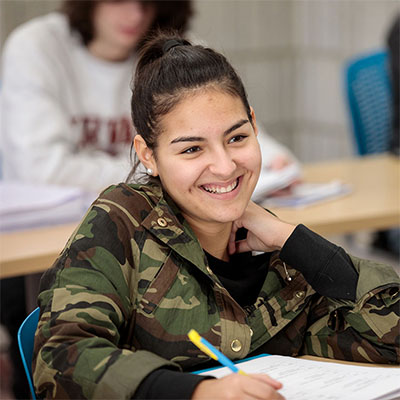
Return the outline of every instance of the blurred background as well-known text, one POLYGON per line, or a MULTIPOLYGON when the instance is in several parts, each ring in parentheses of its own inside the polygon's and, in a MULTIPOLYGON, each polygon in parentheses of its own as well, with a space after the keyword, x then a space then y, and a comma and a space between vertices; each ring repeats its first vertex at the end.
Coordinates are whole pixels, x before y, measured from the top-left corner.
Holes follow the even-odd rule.
MULTIPOLYGON (((223 52, 237 69, 245 82, 251 103, 256 112, 257 118, 264 126, 269 134, 287 146, 303 162, 343 158, 355 153, 344 96, 343 71, 345 61, 355 55, 384 47, 386 34, 395 16, 400 10, 400 2, 395 0, 194 0, 195 15, 191 22, 191 33, 211 46, 223 52)), ((17 26, 26 20, 59 8, 59 0, 1 0, 0 5, 0 45, 2 46, 8 34, 17 26)))

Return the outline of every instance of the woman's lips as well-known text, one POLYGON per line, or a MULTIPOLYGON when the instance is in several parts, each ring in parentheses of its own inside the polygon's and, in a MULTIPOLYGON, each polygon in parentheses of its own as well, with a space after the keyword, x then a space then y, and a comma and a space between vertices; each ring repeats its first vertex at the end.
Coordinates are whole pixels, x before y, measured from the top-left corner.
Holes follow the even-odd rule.
POLYGON ((238 186, 239 184, 239 179, 241 178, 236 179, 230 183, 225 185, 217 184, 211 184, 201 185, 202 189, 203 189, 207 192, 213 194, 225 194, 233 192, 238 186))

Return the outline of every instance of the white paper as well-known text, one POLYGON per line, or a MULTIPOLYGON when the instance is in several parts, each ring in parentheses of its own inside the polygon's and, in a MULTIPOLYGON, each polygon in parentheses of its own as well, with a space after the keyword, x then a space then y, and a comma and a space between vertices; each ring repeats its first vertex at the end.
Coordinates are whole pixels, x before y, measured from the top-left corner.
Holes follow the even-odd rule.
POLYGON ((291 164, 281 169, 277 170, 273 170, 265 168, 262 168, 258 182, 252 196, 252 201, 258 202, 266 198, 270 194, 277 190, 282 189, 288 186, 296 180, 300 178, 301 174, 300 166, 296 163, 291 163, 291 164))
POLYGON ((281 196, 269 197, 262 202, 262 205, 266 207, 304 207, 308 205, 340 197, 349 194, 352 190, 351 185, 345 184, 338 180, 332 180, 334 181, 323 183, 298 183, 291 188, 290 194, 281 196))
MULTIPOLYGON (((282 383, 283 387, 279 392, 288 400, 391 400, 400 399, 400 368, 386 368, 357 366, 308 360, 298 358, 279 356, 266 356, 236 364, 239 368, 248 373, 265 373, 282 383)), ((220 368, 200 374, 203 375, 211 375, 217 377, 228 375, 231 371, 227 368, 220 368)))
POLYGON ((8 231, 31 228, 77 221, 83 216, 90 203, 93 199, 93 195, 83 191, 79 188, 50 185, 35 185, 23 182, 14 182, 0 181, 0 231, 8 231))

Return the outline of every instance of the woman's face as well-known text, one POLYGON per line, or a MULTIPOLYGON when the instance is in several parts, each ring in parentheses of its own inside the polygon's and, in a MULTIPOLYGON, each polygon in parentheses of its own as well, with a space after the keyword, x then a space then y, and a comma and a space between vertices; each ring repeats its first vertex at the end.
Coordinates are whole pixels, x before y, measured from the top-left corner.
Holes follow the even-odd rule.
POLYGON ((89 44, 89 49, 94 48, 101 54, 94 54, 107 59, 117 58, 113 54, 121 54, 120 59, 127 58, 134 48, 135 48, 151 26, 154 20, 156 12, 154 4, 148 2, 136 1, 102 1, 97 4, 94 9, 93 14, 94 40, 89 44))
POLYGON ((206 223, 223 223, 232 222, 242 215, 248 203, 259 176, 261 161, 260 148, 256 137, 257 129, 253 117, 254 127, 249 120, 243 104, 239 97, 211 89, 186 97, 165 116, 160 120, 161 130, 154 156, 151 157, 154 174, 158 174, 164 188, 178 205, 188 222, 193 226, 206 223))

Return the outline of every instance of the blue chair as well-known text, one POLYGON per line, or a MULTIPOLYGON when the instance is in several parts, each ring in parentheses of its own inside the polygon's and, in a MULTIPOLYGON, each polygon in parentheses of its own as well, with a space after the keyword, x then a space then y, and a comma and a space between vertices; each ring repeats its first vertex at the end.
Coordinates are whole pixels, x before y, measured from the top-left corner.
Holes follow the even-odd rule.
POLYGON ((352 124, 355 141, 359 155, 385 152, 389 150, 392 132, 391 128, 392 120, 392 93, 388 59, 388 55, 386 51, 379 51, 359 56, 349 61, 345 68, 345 75, 346 93, 352 124))
MULTIPOLYGON (((353 131, 358 153, 361 156, 369 154, 386 152, 390 149, 392 133, 392 120, 393 106, 391 77, 388 51, 382 50, 358 56, 348 62, 345 68, 345 78, 347 99, 352 123, 353 131)), ((385 231, 380 231, 375 233, 374 245, 379 248, 384 248, 395 254, 399 254, 399 237, 400 233, 399 228, 396 227, 385 231)))
POLYGON ((39 317, 39 313, 40 309, 38 307, 30 313, 23 322, 20 327, 18 331, 18 343, 23 364, 25 371, 33 400, 37 399, 34 389, 32 375, 32 366, 31 368, 32 361, 34 341, 35 332, 38 324, 39 317))

